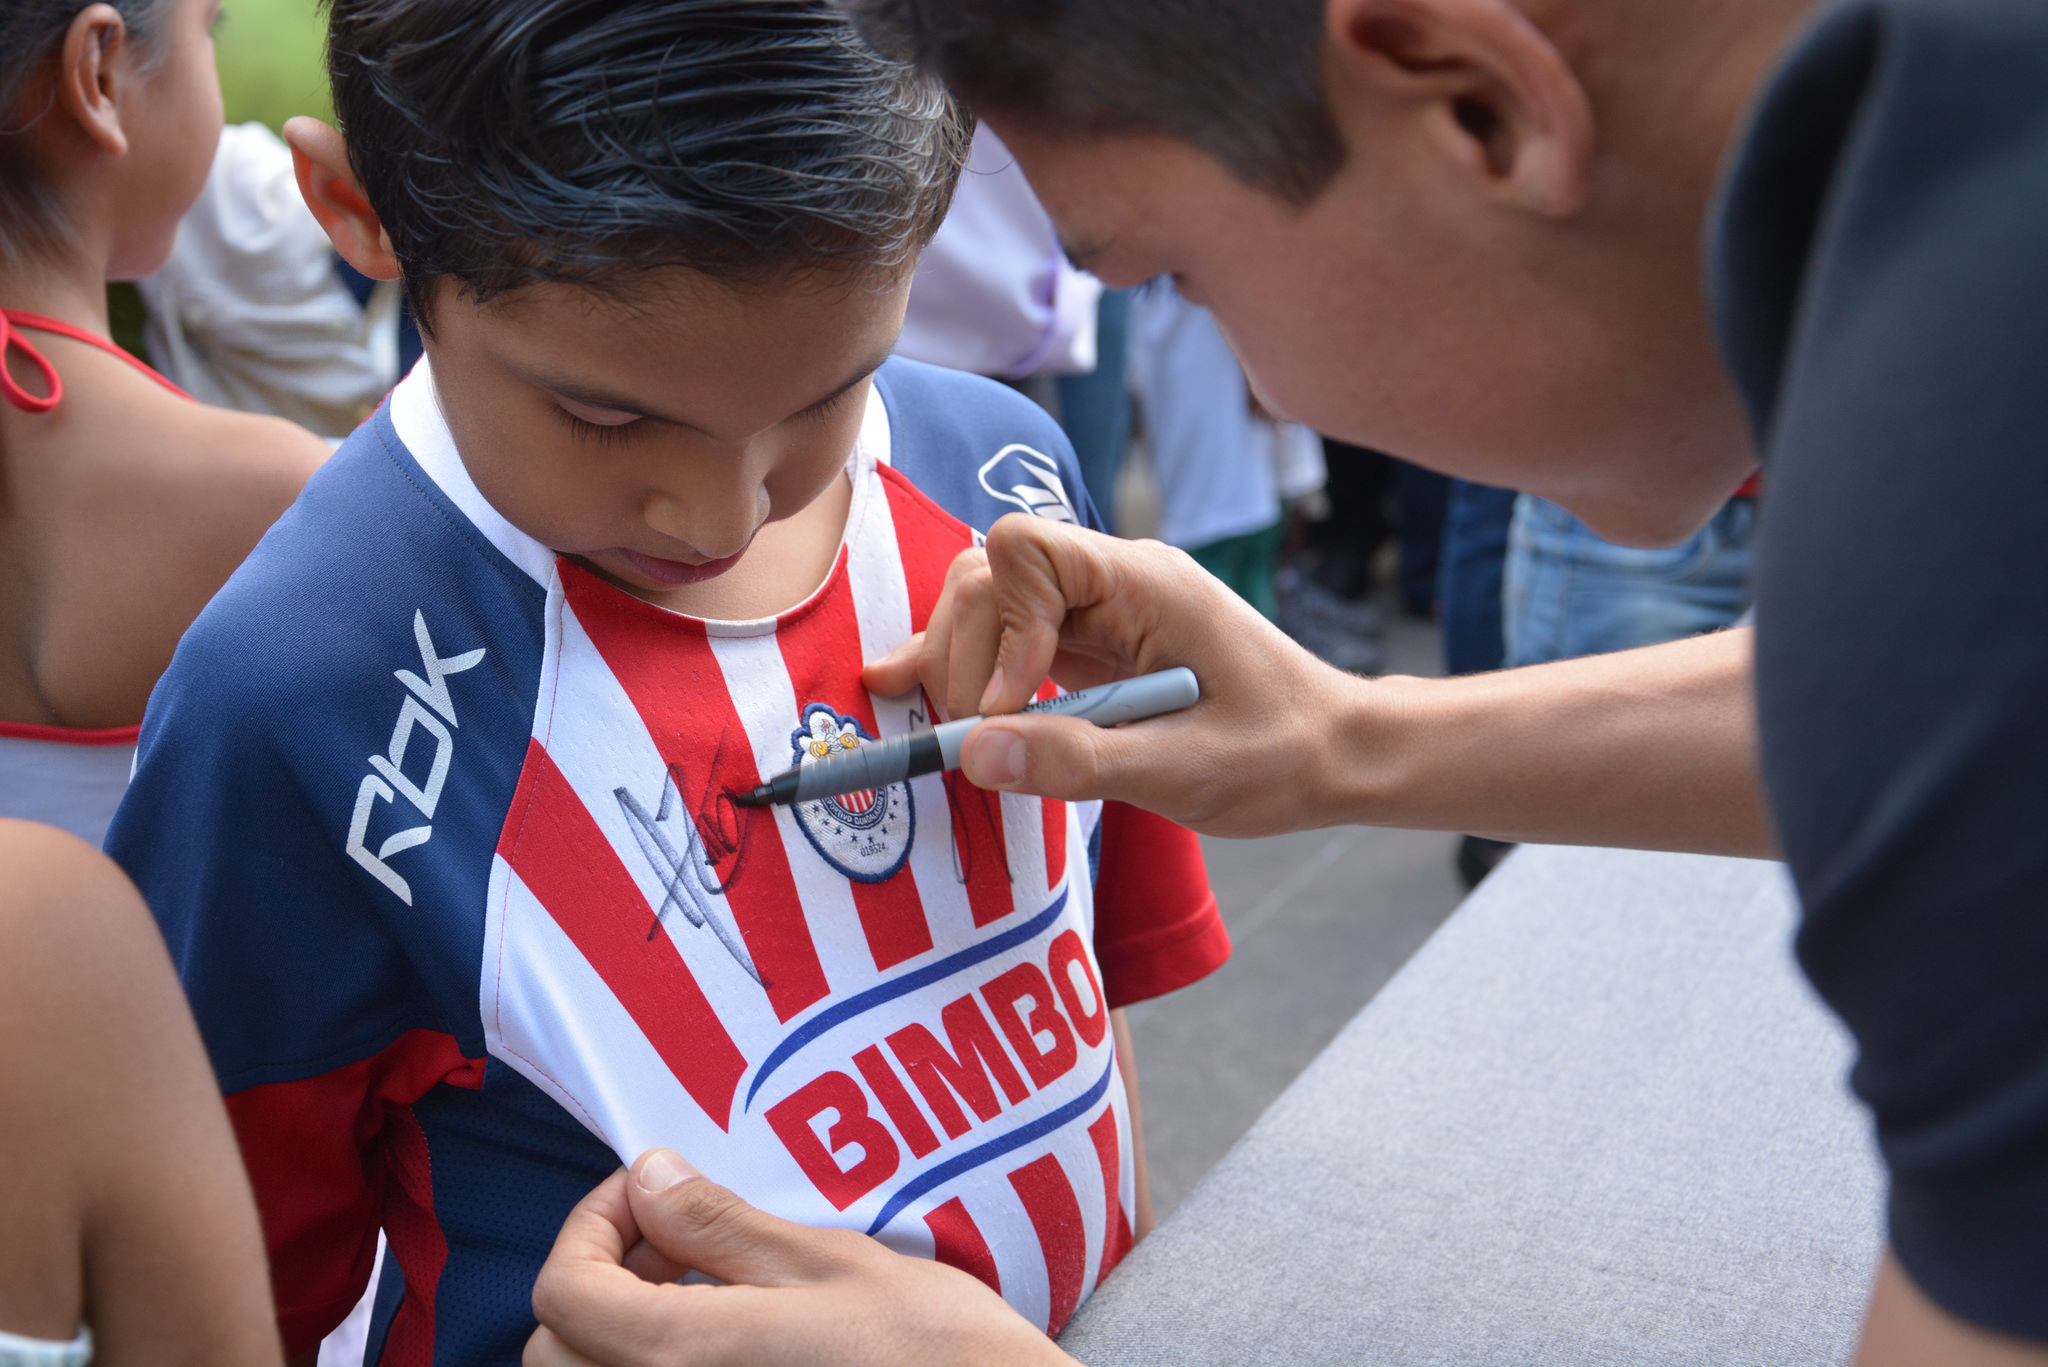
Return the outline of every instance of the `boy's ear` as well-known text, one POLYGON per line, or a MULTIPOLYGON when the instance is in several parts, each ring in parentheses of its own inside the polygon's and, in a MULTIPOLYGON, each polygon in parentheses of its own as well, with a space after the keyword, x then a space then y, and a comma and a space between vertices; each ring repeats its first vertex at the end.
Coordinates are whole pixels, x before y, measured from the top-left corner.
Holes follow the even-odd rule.
POLYGON ((1400 105, 1422 113, 1437 144, 1497 202, 1546 217, 1570 217, 1584 205, 1595 141, 1595 120, 1590 97, 1565 56, 1512 0, 1329 0, 1326 16, 1334 78, 1375 106, 1400 105))
POLYGON ((61 48, 55 100, 91 141, 111 156, 125 155, 130 143, 122 124, 119 106, 131 73, 125 60, 131 39, 121 13, 108 3, 88 4, 73 17, 61 48))
POLYGON ((376 280, 400 279, 401 271, 390 241, 377 214, 360 189, 349 160, 346 141, 337 129, 318 119, 302 116, 287 121, 283 135, 291 150, 297 182, 305 202, 341 256, 359 273, 376 280))

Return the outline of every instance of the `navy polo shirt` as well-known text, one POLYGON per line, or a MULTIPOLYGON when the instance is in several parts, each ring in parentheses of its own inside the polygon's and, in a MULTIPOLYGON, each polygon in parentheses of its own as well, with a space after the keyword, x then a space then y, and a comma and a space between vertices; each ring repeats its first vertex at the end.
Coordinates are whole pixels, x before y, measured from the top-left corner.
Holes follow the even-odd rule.
POLYGON ((1764 773, 1779 832, 1805 906, 1799 958, 1860 1046, 1852 1084, 1871 1109, 1890 1178, 1890 1239, 1912 1279, 1949 1312, 1992 1329, 2048 1341, 2048 6, 2028 0, 1855 0, 1829 6, 1768 87, 1730 170, 1712 241, 1715 301, 1726 352, 1752 413, 1769 472, 1759 568, 1757 667, 1764 773))

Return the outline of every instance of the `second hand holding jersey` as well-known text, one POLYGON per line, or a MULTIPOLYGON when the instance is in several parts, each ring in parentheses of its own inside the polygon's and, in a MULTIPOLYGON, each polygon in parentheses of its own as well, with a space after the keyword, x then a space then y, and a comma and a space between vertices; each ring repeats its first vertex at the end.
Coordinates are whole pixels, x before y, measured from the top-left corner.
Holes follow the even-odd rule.
POLYGON ((852 461, 849 522, 826 584, 780 617, 742 624, 694 619, 640 602, 503 521, 468 480, 422 364, 339 454, 194 627, 152 703, 134 786, 109 842, 164 924, 213 1057, 262 1207, 287 1350, 310 1348, 360 1295, 380 1225, 403 1274, 403 1302, 384 1339, 384 1362, 514 1362, 529 1331, 531 1281, 569 1207, 619 1163, 663 1144, 766 1210, 808 1224, 845 1226, 972 1271, 1054 1331, 1129 1245, 1134 1193, 1129 1116, 1108 1011, 1202 976, 1228 952, 1191 836, 1152 817, 981 791, 946 774, 793 808, 741 809, 730 801, 769 774, 929 722, 922 700, 870 696, 859 669, 922 627, 974 525, 1014 508, 1086 521, 1070 459, 1044 415, 994 385, 898 362, 884 368, 852 461))

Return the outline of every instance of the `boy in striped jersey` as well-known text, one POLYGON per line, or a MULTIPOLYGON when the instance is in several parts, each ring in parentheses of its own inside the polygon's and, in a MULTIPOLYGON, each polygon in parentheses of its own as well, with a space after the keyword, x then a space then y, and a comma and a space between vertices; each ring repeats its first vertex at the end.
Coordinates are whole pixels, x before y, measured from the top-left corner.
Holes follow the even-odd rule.
POLYGON ((888 359, 917 252, 943 215, 968 130, 934 85, 867 52, 825 0, 333 0, 330 52, 342 132, 306 119, 288 128, 308 203, 358 270, 406 281, 429 351, 194 626, 151 704, 135 783, 109 841, 166 928, 236 1122, 262 1210, 287 1350, 305 1355, 362 1294, 380 1227, 397 1265, 381 1282, 371 1361, 513 1364, 532 1328, 530 1284, 565 1213, 623 1159, 662 1144, 782 1216, 851 1228, 971 1271, 1055 1331, 1144 1225, 1134 1087, 1115 1009, 1212 971, 1229 949, 1191 835, 1139 812, 991 794, 942 776, 788 810, 739 809, 730 798, 780 769, 930 721, 926 699, 871 695, 861 669, 924 626, 955 555, 1004 512, 1094 520, 1064 441, 1043 414, 999 385, 888 359))

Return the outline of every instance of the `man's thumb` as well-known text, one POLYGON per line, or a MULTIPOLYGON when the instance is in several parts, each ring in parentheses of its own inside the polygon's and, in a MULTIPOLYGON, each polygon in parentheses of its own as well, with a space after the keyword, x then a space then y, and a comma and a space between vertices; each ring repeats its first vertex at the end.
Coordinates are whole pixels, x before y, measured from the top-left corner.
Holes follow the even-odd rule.
POLYGON ((769 1287, 805 1281, 816 1260, 812 1247, 818 1233, 761 1212, 727 1189, 707 1180, 672 1150, 656 1149, 640 1156, 626 1189, 642 1238, 675 1266, 701 1271, 724 1282, 769 1287))
POLYGON ((985 789, 1014 791, 1063 800, 1085 800, 1107 795, 1102 788, 1117 772, 1114 753, 1119 739, 1114 733, 1072 717, 1013 714, 986 720, 969 733, 961 748, 961 767, 970 782, 985 789))

